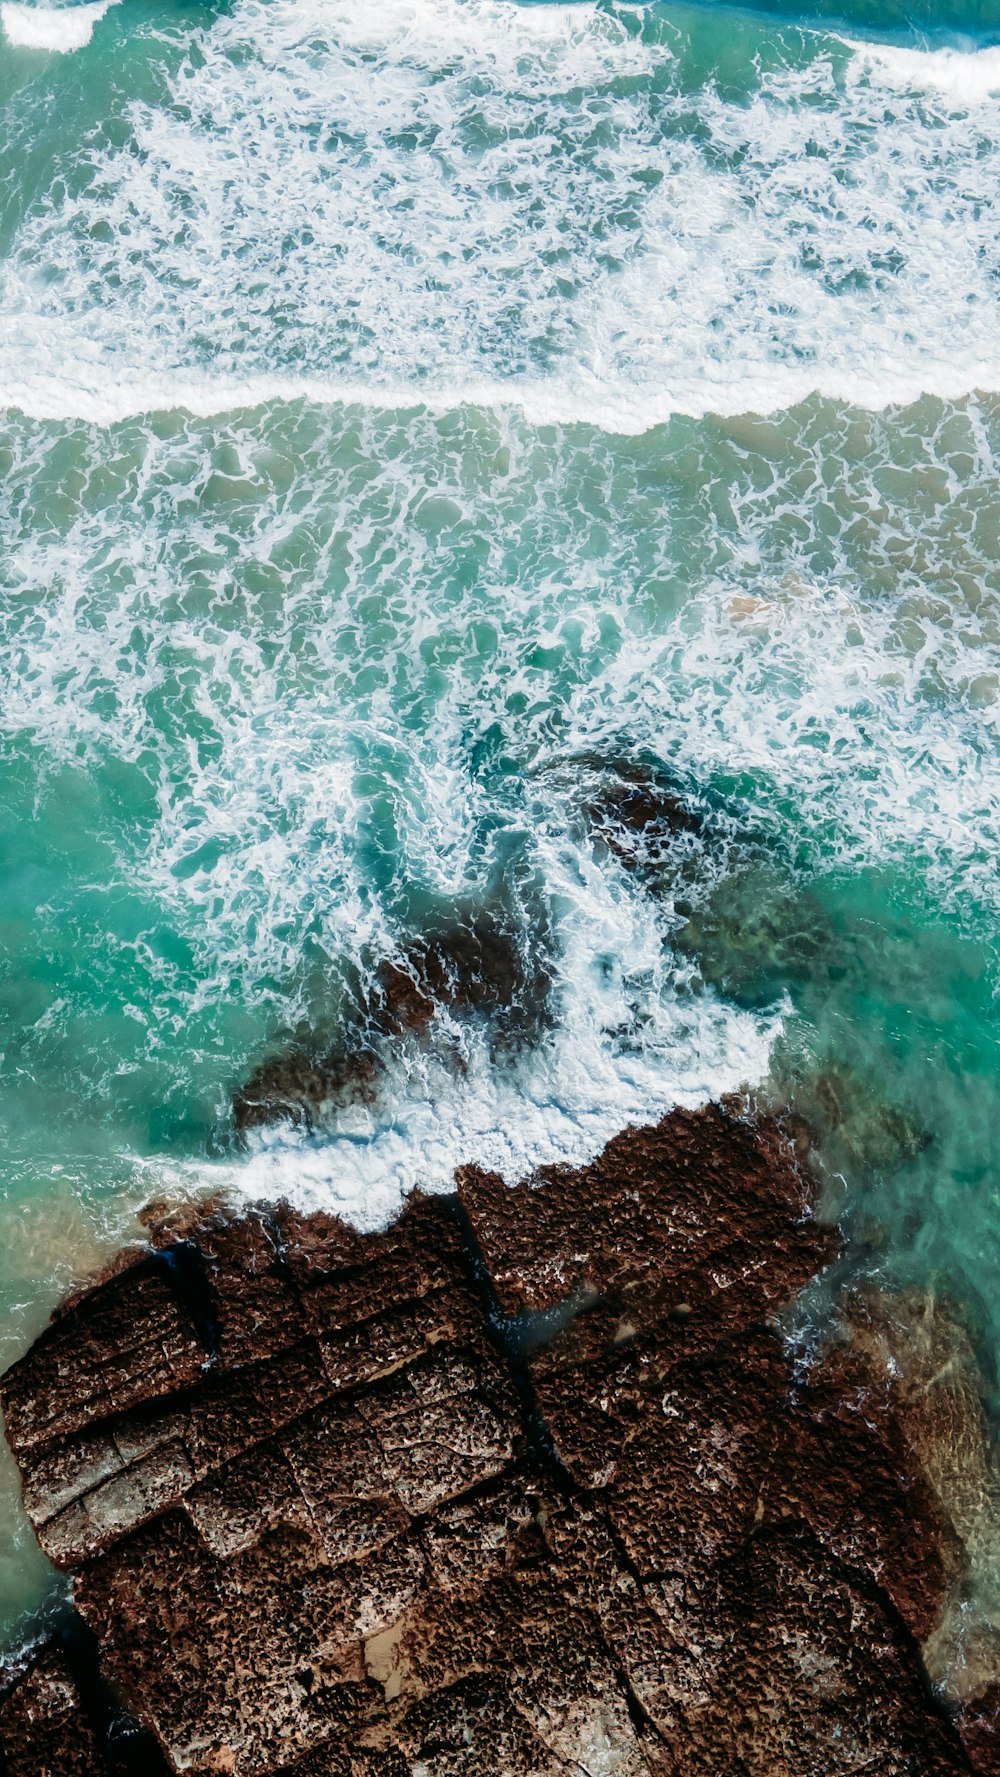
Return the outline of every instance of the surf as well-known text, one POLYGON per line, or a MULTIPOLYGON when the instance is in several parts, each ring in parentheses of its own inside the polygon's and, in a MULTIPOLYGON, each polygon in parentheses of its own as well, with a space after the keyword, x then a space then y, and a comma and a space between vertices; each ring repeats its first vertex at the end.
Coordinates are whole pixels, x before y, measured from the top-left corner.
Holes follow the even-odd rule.
POLYGON ((388 6, 375 19, 345 0, 330 13, 308 0, 280 0, 219 17, 194 32, 136 33, 132 54, 162 58, 159 97, 114 93, 116 147, 86 140, 63 158, 63 176, 14 224, 0 282, 0 401, 37 417, 83 417, 104 425, 134 413, 179 407, 201 415, 275 399, 426 405, 437 414, 464 403, 517 407, 533 424, 586 422, 633 434, 680 415, 774 414, 816 394, 873 410, 930 395, 949 401, 1000 387, 997 236, 990 222, 1000 163, 995 145, 997 51, 882 47, 796 26, 769 33, 756 19, 616 7, 505 7, 492 0, 433 0, 388 6))
POLYGON ((91 41, 95 27, 119 0, 94 0, 91 4, 51 7, 18 3, 20 0, 6 0, 0 7, 0 27, 12 47, 66 54, 83 48, 91 41))

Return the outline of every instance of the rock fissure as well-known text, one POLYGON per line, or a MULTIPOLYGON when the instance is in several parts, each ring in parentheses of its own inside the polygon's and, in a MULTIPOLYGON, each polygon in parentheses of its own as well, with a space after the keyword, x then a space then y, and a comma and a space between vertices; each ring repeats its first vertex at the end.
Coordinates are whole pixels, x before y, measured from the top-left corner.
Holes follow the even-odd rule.
MULTIPOLYGON (((574 1490, 573 1479, 560 1456, 551 1430, 540 1407, 526 1358, 532 1342, 524 1318, 505 1314, 483 1254, 477 1243, 473 1225, 459 1197, 447 1200, 453 1211, 462 1241, 461 1251, 473 1286, 483 1305, 487 1332, 506 1367, 520 1406, 522 1427, 529 1460, 558 1488, 574 1490)), ((571 1299, 553 1305, 556 1321, 554 1331, 538 1331, 537 1344, 543 1344, 573 1317, 571 1299)), ((537 1315, 529 1318, 536 1323, 546 1317, 537 1315)))
POLYGON ((63 1654, 84 1710, 94 1731, 108 1777, 169 1777, 168 1767, 154 1738, 122 1704, 102 1673, 99 1644, 92 1630, 78 1612, 70 1611, 56 1636, 57 1644, 63 1654))
POLYGON ((203 1252, 195 1240, 187 1240, 174 1243, 157 1254, 151 1262, 155 1270, 161 1268, 181 1310, 187 1313, 203 1346, 208 1362, 212 1364, 218 1352, 220 1340, 219 1310, 203 1252))

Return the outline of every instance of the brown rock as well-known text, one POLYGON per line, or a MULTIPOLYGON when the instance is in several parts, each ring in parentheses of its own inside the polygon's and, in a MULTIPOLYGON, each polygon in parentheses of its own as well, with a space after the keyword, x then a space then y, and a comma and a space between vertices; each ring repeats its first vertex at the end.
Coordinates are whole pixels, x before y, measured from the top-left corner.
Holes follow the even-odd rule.
POLYGON ((972 1769, 980 1777, 1000 1777, 1000 1683, 993 1683, 981 1697, 966 1705, 958 1714, 957 1726, 972 1769))
POLYGON ((26 1667, 0 1697, 0 1752, 4 1777, 98 1777, 103 1763, 96 1734, 80 1700, 74 1679, 61 1653, 50 1647, 26 1667))
POLYGON ((281 1121, 310 1128, 327 1107, 374 1103, 381 1070, 376 1056, 369 1050, 321 1049, 306 1037, 291 1044, 284 1052, 267 1058, 233 1096, 233 1112, 236 1129, 244 1131, 281 1121))
POLYGON ((683 792, 658 762, 589 752, 546 764, 542 770, 547 781, 555 783, 580 814, 597 842, 629 869, 658 879, 665 870, 676 871, 698 848, 697 843, 707 826, 702 806, 683 792))
POLYGON ((705 826, 703 814, 691 799, 683 796, 661 767, 653 763, 624 759, 613 760, 595 754, 582 756, 573 762, 580 789, 580 808, 589 824, 610 851, 629 867, 649 871, 677 861, 684 851, 684 842, 701 834, 705 826))
POLYGON ((57 1316, 28 1353, 3 1379, 3 1405, 9 1439, 16 1453, 72 1437, 86 1428, 134 1405, 170 1394, 199 1377, 206 1355, 192 1318, 179 1304, 166 1278, 141 1266, 124 1271, 81 1299, 70 1314, 57 1316))
POLYGON ((786 1300, 837 1251, 837 1237, 814 1222, 810 1187, 778 1125, 747 1120, 736 1104, 674 1113, 655 1128, 624 1131, 585 1169, 544 1168, 531 1186, 512 1193, 500 1178, 469 1168, 459 1176, 460 1199, 506 1312, 545 1309, 583 1289, 605 1295, 612 1292, 640 1316, 654 1319, 684 1304, 683 1321, 713 1342, 724 1331, 755 1321, 786 1300))
MULTIPOLYGON (((813 1218, 811 1184, 782 1128, 724 1105, 623 1134, 589 1168, 548 1170, 518 1190, 469 1170, 456 1201, 415 1199, 385 1233, 359 1237, 328 1217, 252 1214, 231 1225, 214 1214, 198 1232, 82 1299, 0 1384, 32 1520, 52 1558, 73 1572, 76 1604, 101 1641, 104 1674, 123 1704, 154 1731, 170 1770, 258 1777, 715 1777, 944 1777, 990 1766, 994 1713, 981 1668, 956 1726, 930 1692, 917 1642, 931 1646, 972 1573, 977 1499, 994 1471, 970 1403, 968 1361, 936 1319, 899 1306, 921 1353, 919 1379, 899 1382, 905 1340, 880 1303, 853 1309, 853 1331, 808 1367, 794 1365, 772 1322, 789 1298, 837 1250, 834 1236, 813 1218), (942 1453, 942 1437, 970 1452, 971 1469, 942 1453)), ((0 1727, 12 1776, 30 1692, 0 1727)), ((74 1726, 50 1777, 93 1768, 74 1765, 74 1726)), ((43 1663, 32 1684, 56 1683, 43 1663)))

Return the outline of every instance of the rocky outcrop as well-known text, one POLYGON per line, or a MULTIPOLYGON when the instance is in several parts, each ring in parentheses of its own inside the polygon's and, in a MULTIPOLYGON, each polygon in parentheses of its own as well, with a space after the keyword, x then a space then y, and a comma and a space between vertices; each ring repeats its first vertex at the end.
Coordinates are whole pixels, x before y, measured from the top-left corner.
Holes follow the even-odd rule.
MULTIPOLYGON (((984 1686, 956 1719, 930 1688, 924 1657, 969 1578, 971 1532, 934 1434, 931 1369, 924 1399, 899 1400, 875 1304, 855 1309, 858 1331, 809 1364, 794 1363, 774 1323, 785 1302, 836 1253, 836 1237, 814 1219, 810 1182, 782 1128, 727 1106, 671 1115, 658 1128, 624 1133, 589 1168, 549 1170, 516 1191, 478 1170, 462 1174, 454 1199, 415 1199, 389 1231, 361 1237, 334 1219, 278 1209, 173 1238, 71 1305, 1 1383, 7 1425, 41 1546, 73 1576, 75 1604, 101 1647, 101 1677, 126 1715, 152 1732, 165 1770, 271 1777, 812 1777, 876 1771, 883 1777, 992 1770, 993 1706, 984 1686)), ((8 1775, 114 1770, 109 1737, 51 1647, 0 1703, 8 1775), (59 1730, 38 1741, 45 1712, 59 1730)), ((961 1375, 963 1435, 975 1415, 961 1375)))

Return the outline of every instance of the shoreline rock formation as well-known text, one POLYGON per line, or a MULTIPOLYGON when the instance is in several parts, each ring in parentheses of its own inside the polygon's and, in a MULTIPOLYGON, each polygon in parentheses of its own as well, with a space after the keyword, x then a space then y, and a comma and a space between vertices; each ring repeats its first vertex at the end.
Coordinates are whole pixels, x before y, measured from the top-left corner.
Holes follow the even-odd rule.
POLYGON ((990 1649, 983 1653, 969 1694, 933 1689, 927 1657, 945 1657, 970 1573, 973 1506, 962 1498, 940 1438, 969 1453, 984 1488, 994 1486, 984 1425, 964 1359, 942 1357, 946 1321, 910 1303, 854 1305, 855 1334, 800 1362, 775 1327, 784 1306, 838 1251, 837 1235, 814 1219, 813 1184, 782 1125, 726 1103, 621 1134, 589 1167, 549 1169, 516 1190, 474 1168, 460 1174, 454 1198, 415 1198, 386 1232, 360 1236, 332 1217, 279 1208, 172 1238, 70 1304, 0 1384, 9 1438, 23 1475, 25 1503, 43 1548, 70 1575, 82 1626, 17 1675, 0 1702, 0 1771, 7 1777, 196 1772, 285 1777, 847 1777, 939 1777, 1000 1769, 990 1649), (900 1352, 919 1323, 922 1372, 916 1391, 899 1391, 900 1352))

